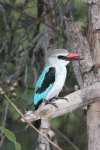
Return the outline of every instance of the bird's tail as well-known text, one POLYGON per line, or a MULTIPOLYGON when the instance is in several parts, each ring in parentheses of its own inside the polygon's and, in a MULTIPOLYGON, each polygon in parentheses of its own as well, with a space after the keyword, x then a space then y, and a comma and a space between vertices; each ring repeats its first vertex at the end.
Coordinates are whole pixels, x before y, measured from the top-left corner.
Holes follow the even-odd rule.
POLYGON ((41 124, 41 119, 34 121, 34 125, 38 130, 41 124))
MULTIPOLYGON (((34 121, 34 125, 38 130, 41 124, 41 119, 34 121)), ((41 100, 35 105, 34 103, 35 109, 36 111, 38 109, 40 104, 41 104, 42 100, 41 100)))

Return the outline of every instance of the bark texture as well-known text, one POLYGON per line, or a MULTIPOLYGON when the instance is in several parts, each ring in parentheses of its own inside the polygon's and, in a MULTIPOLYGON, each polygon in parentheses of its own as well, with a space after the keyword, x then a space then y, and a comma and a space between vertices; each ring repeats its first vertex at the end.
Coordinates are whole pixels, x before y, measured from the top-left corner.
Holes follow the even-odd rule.
MULTIPOLYGON (((80 87, 80 88, 87 87, 94 84, 95 83, 100 81, 100 35, 99 31, 100 27, 100 2, 97 0, 87 0, 87 4, 89 5, 88 10, 88 28, 87 39, 84 37, 82 35, 79 31, 76 23, 75 22, 74 24, 72 19, 66 19, 65 24, 66 22, 66 26, 68 39, 70 41, 71 51, 83 54, 85 56, 85 60, 81 60, 80 62, 73 62, 73 67, 76 78, 80 87), (81 77, 81 72, 84 75, 82 76, 81 77)), ((100 148, 100 134, 99 130, 100 118, 99 106, 100 102, 98 102, 88 107, 87 114, 87 123, 88 141, 88 150, 99 150, 100 148)))
MULTIPOLYGON (((96 83, 89 87, 85 88, 82 89, 70 94, 65 97, 68 98, 69 102, 68 102, 65 100, 60 99, 54 102, 58 107, 59 108, 53 107, 55 106, 48 104, 49 105, 45 105, 41 107, 37 110, 35 112, 29 111, 25 114, 26 119, 27 119, 32 122, 33 121, 40 119, 48 120, 49 121, 53 118, 64 115, 65 114, 69 113, 77 109, 92 103, 100 100, 100 82, 96 83)), ((21 120, 24 122, 24 119, 21 120)))
MULTIPOLYGON (((94 78, 96 81, 100 81, 100 2, 95 0, 90 0, 86 2, 89 4, 88 15, 88 35, 87 33, 88 40, 90 47, 91 51, 91 55, 94 62, 93 72, 94 76, 94 78)), ((88 150, 99 150, 100 148, 100 102, 97 102, 88 107, 87 116, 87 124, 88 140, 88 150)), ((92 83, 92 78, 91 81, 92 83)))

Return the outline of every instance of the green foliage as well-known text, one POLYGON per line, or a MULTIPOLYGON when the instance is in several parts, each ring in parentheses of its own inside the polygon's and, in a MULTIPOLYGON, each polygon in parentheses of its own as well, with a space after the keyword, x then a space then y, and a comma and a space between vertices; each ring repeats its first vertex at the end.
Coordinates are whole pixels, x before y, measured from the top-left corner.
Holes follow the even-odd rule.
POLYGON ((15 0, 9 0, 10 3, 13 4, 17 1, 15 0))
POLYGON ((3 42, 6 36, 5 28, 4 24, 4 20, 2 16, 0 16, 0 44, 3 42))
POLYGON ((69 0, 61 0, 63 1, 63 5, 64 4, 69 0))
POLYGON ((40 26, 40 31, 42 32, 45 26, 42 22, 40 26))
POLYGON ((17 150, 21 150, 21 146, 16 140, 16 138, 14 134, 9 130, 5 128, 1 127, 0 126, 0 130, 4 133, 5 133, 5 135, 9 140, 15 144, 15 149, 17 150))
POLYGON ((82 0, 75 0, 75 4, 74 15, 75 20, 78 24, 78 25, 80 32, 82 32, 84 35, 84 30, 86 30, 87 23, 86 25, 87 21, 87 17, 88 7, 86 3, 82 0))
POLYGON ((67 75, 66 84, 69 88, 73 87, 74 89, 74 87, 77 83, 77 81, 75 77, 73 69, 72 62, 70 62, 67 68, 67 73, 68 71, 67 75))
POLYGON ((5 133, 6 136, 10 141, 15 142, 16 142, 16 138, 14 134, 10 131, 9 130, 2 127, 0 127, 0 130, 4 133, 5 133))
POLYGON ((15 72, 15 68, 14 64, 13 64, 9 62, 8 64, 7 62, 7 69, 9 73, 9 75, 13 74, 15 72))
POLYGON ((14 142, 16 150, 21 150, 21 146, 17 141, 15 144, 14 142))

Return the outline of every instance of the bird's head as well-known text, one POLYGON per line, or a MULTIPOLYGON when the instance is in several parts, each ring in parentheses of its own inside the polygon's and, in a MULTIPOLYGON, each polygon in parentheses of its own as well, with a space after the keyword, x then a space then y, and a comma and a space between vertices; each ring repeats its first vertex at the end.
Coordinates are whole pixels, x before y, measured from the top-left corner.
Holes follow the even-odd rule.
POLYGON ((73 53, 69 53, 67 50, 63 49, 56 49, 51 52, 47 54, 47 61, 46 59, 47 62, 46 63, 51 66, 55 66, 54 67, 57 65, 64 67, 63 66, 65 67, 70 61, 71 60, 79 60, 80 59, 82 55, 80 54, 73 53))

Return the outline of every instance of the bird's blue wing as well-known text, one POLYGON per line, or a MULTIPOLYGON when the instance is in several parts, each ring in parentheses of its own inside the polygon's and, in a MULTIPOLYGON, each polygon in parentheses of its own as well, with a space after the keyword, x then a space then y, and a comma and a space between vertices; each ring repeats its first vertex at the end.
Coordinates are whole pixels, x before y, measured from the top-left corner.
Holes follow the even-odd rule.
POLYGON ((45 69, 43 71, 36 84, 35 90, 34 101, 35 108, 37 108, 37 106, 39 106, 41 102, 45 99, 46 95, 48 94, 54 83, 56 79, 56 76, 57 78, 56 72, 54 67, 45 67, 45 69))

